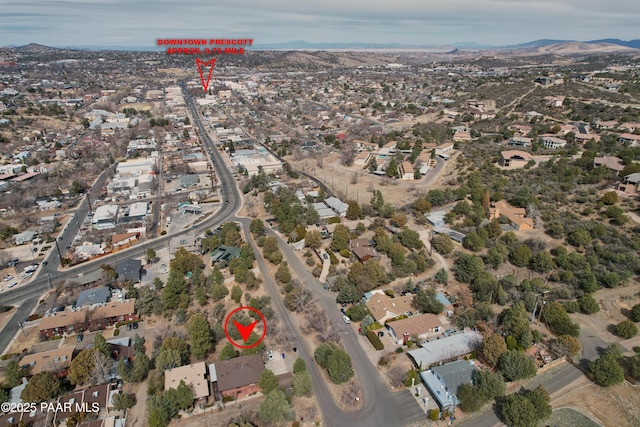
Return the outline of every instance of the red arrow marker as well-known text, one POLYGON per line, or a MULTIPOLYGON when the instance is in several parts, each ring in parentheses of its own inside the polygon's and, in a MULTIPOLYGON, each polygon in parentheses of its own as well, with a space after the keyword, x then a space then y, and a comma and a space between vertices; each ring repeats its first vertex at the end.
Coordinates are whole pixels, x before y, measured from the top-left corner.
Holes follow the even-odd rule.
POLYGON ((199 71, 204 92, 206 93, 207 91, 210 80, 214 67, 215 62, 215 58, 210 60, 211 61, 205 62, 202 61, 198 58, 196 58, 196 63, 198 67, 198 71, 199 71), (202 68, 203 65, 210 67, 209 70, 207 77, 206 82, 205 81, 202 68))
POLYGON ((234 320, 233 321, 233 322, 236 327, 242 338, 245 342, 247 341, 256 325, 257 325, 258 321, 256 321, 246 326, 245 326, 234 320))

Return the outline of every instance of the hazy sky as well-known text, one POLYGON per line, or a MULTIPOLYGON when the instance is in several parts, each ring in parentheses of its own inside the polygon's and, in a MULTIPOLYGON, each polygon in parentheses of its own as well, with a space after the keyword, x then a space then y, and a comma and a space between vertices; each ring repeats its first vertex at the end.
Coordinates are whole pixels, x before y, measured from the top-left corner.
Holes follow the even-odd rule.
POLYGON ((520 43, 543 38, 586 40, 605 38, 640 39, 640 1, 634 0, 340 0, 229 0, 224 2, 209 0, 0 0, 0 45, 22 45, 33 42, 53 46, 154 46, 156 38, 209 38, 230 37, 253 38, 257 44, 303 40, 311 42, 349 42, 398 43, 424 45, 441 45, 460 42, 500 45, 520 43))

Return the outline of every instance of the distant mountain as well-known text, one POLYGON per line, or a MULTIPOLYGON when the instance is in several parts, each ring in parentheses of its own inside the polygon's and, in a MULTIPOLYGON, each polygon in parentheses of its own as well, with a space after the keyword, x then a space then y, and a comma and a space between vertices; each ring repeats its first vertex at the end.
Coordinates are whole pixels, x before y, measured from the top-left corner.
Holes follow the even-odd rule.
POLYGON ((521 49, 536 48, 550 45, 570 42, 574 42, 576 40, 567 40, 545 39, 540 39, 538 40, 532 41, 524 43, 513 45, 509 45, 497 47, 503 49, 521 49))
POLYGON ((614 44, 627 47, 638 49, 640 49, 640 40, 638 39, 637 39, 626 41, 618 39, 602 39, 600 40, 596 40, 588 41, 585 43, 592 44, 605 43, 614 44))
POLYGON ((47 46, 35 43, 30 43, 30 44, 18 47, 15 47, 15 51, 16 50, 20 52, 33 52, 37 53, 44 52, 51 52, 59 50, 58 48, 52 47, 47 46))
MULTIPOLYGON (((640 38, 628 41, 610 38, 580 42, 575 40, 541 39, 519 44, 498 46, 481 44, 473 42, 462 42, 443 45, 425 44, 358 42, 338 42, 334 43, 318 42, 310 42, 299 40, 277 43, 256 43, 252 46, 252 50, 372 50, 376 49, 389 50, 413 50, 425 49, 443 51, 452 54, 456 54, 463 50, 467 51, 482 50, 500 50, 507 49, 512 50, 544 48, 548 46, 569 43, 581 43, 593 45, 611 44, 640 50, 640 38)), ((66 46, 57 48, 33 43, 23 46, 5 46, 20 52, 51 52, 63 49, 75 49, 96 51, 105 50, 140 51, 155 51, 162 50, 157 46, 66 46)))
POLYGON ((256 43, 251 47, 255 50, 302 50, 306 49, 310 50, 355 49, 359 50, 370 49, 421 49, 438 47, 431 45, 417 45, 397 43, 389 43, 385 44, 379 43, 340 42, 332 43, 319 43, 309 42, 302 40, 279 43, 262 44, 256 43))

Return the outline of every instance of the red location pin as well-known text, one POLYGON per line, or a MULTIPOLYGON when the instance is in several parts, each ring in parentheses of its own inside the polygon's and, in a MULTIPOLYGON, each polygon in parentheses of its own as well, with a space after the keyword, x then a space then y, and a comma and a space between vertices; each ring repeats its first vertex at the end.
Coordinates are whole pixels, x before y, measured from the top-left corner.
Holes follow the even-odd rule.
POLYGON ((262 342, 266 335, 267 327, 265 318, 260 311, 252 307, 246 306, 235 308, 231 313, 230 312, 227 316, 224 323, 224 328, 226 336, 229 342, 236 347, 244 349, 256 347, 262 342), (235 320, 230 319, 238 311, 254 311, 259 317, 259 319, 245 326, 235 320), (263 325, 262 333, 258 340, 254 343, 250 344, 246 344, 252 333, 256 327, 261 321, 263 325), (245 344, 235 342, 229 334, 230 321, 232 321, 232 325, 236 328, 245 344))
POLYGON ((198 58, 196 58, 196 62, 201 79, 202 86, 205 93, 207 92, 208 87, 210 80, 214 67, 215 62, 215 58, 214 58, 207 62, 203 62, 198 58), (203 65, 208 67, 208 72, 206 82, 205 81, 202 67, 203 65))

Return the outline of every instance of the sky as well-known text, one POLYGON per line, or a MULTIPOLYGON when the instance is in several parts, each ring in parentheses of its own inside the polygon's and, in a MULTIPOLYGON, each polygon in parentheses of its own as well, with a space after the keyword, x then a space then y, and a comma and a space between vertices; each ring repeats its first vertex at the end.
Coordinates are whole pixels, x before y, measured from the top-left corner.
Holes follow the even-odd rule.
POLYGON ((605 38, 640 39, 640 1, 634 0, 339 0, 306 1, 302 0, 157 0, 0 0, 0 46, 34 43, 57 47, 155 47, 158 38, 252 38, 256 44, 270 44, 301 40, 316 43, 398 43, 412 45, 446 45, 463 42, 469 42, 487 45, 509 45, 541 39, 591 40, 605 38))

